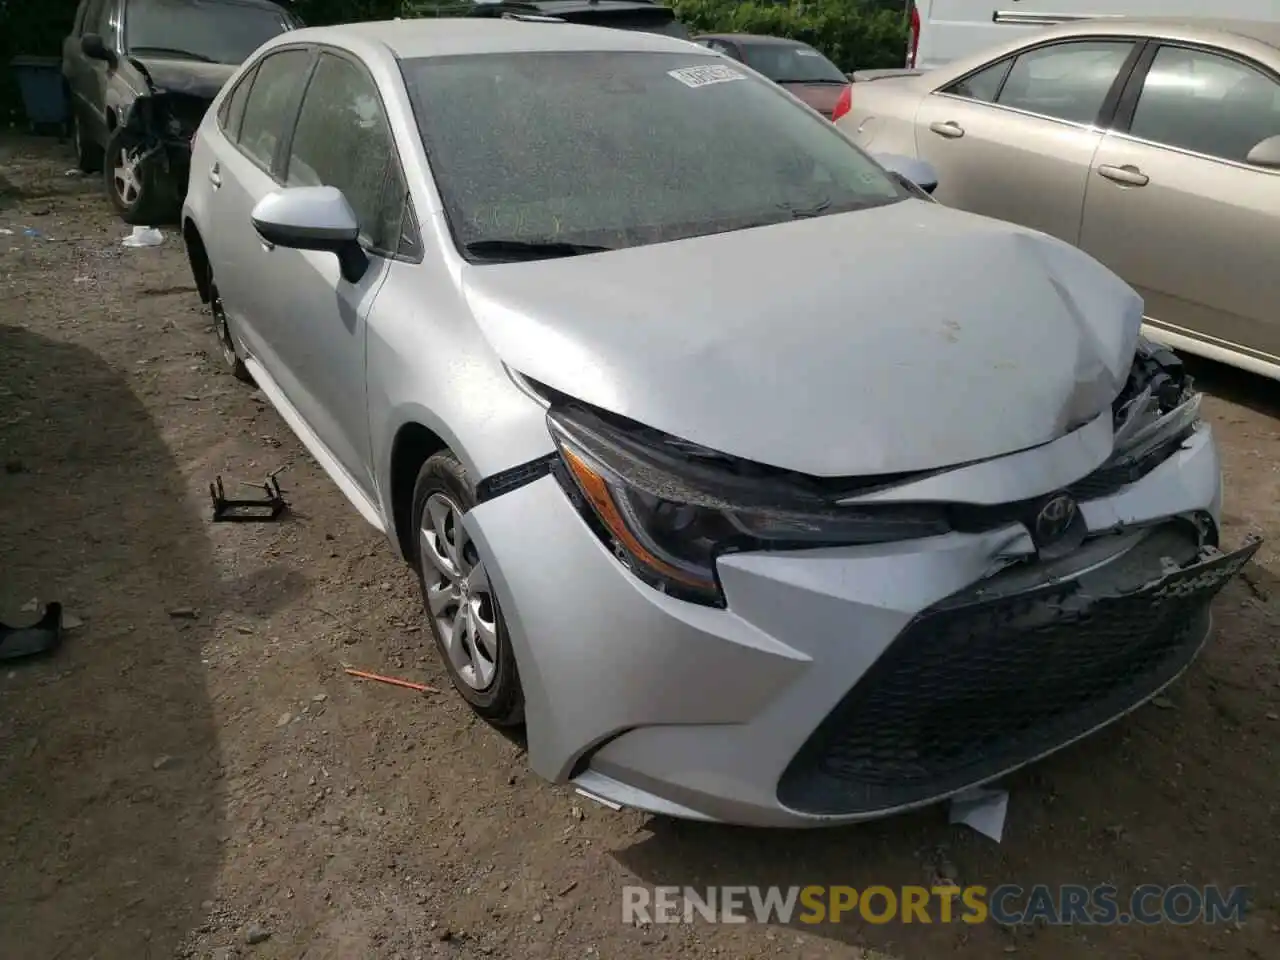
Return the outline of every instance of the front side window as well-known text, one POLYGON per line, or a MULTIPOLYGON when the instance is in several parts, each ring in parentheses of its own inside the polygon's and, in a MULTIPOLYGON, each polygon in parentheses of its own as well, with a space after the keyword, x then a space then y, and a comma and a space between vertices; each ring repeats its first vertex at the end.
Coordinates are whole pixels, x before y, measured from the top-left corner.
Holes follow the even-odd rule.
POLYGON ((365 71, 347 59, 325 54, 320 58, 305 95, 293 137, 286 175, 286 186, 331 186, 342 190, 357 217, 363 235, 374 248, 395 251, 400 245, 400 230, 406 190, 393 145, 392 135, 374 83, 365 71))
POLYGON ((292 120, 311 54, 304 50, 288 50, 266 56, 258 66, 247 97, 241 122, 238 141, 240 149, 266 169, 271 168, 279 142, 292 120))
POLYGON ((402 65, 423 140, 459 246, 487 240, 550 241, 615 248, 672 240, 878 206, 906 198, 906 192, 829 124, 815 117, 772 83, 755 77, 719 57, 689 53, 540 52, 418 59, 402 65))
POLYGON ((1227 160, 1242 162, 1259 142, 1280 134, 1280 85, 1255 68, 1230 58, 1203 51, 1167 46, 1159 49, 1147 75, 1128 132, 1142 139, 1227 160))
POLYGON ((1001 105, 1071 122, 1088 125, 1095 123, 1108 94, 1131 52, 1134 45, 1128 41, 1079 41, 1042 47, 1020 55, 1011 68, 996 101, 1001 105))
POLYGON ((139 57, 166 57, 224 64, 240 64, 265 42, 290 29, 292 25, 280 10, 262 6, 204 0, 131 0, 126 9, 125 26, 125 45, 130 54, 139 57))
POLYGON ((748 42, 743 44, 743 58, 749 66, 778 83, 826 83, 843 85, 848 83, 848 79, 837 66, 818 51, 808 46, 776 43, 766 44, 748 42))

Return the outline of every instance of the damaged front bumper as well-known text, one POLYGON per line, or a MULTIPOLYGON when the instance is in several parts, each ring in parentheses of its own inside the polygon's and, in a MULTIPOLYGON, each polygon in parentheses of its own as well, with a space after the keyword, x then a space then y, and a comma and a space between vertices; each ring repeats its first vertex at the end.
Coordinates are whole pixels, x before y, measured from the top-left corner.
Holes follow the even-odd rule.
POLYGON ((525 691, 530 761, 535 771, 605 802, 674 816, 766 826, 814 826, 869 819, 943 800, 1060 749, 1135 708, 1165 687, 1194 659, 1210 632, 1210 602, 1258 549, 1256 541, 1220 554, 1221 470, 1210 427, 1197 418, 1198 399, 1172 359, 1143 353, 1113 412, 1043 447, 858 493, 851 502, 924 501, 957 505, 947 532, 887 541, 722 552, 715 558, 717 597, 691 602, 636 575, 637 551, 609 539, 555 472, 479 504, 464 520, 483 557, 511 637, 525 691), (1037 523, 1055 488, 1078 500, 1078 517, 1047 540, 1037 523))

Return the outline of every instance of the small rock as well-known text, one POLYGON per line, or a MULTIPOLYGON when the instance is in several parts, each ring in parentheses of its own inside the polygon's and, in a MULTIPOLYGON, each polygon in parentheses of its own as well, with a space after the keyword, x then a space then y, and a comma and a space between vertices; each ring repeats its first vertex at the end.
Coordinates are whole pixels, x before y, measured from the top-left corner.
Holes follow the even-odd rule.
POLYGON ((450 942, 453 938, 453 933, 447 926, 436 930, 436 937, 441 942, 450 942))
POLYGON ((312 697, 312 701, 316 703, 321 703, 327 701, 327 695, 323 693, 319 693, 312 697))
POLYGON ((1113 840, 1118 841, 1122 839, 1124 835, 1124 827, 1121 825, 1113 825, 1105 828, 1107 833, 1113 840))
POLYGON ((1157 708, 1164 710, 1172 709, 1174 706, 1173 702, 1167 697, 1163 696, 1159 696, 1151 699, 1151 704, 1157 708))
POLYGON ((278 728, 282 728, 286 726, 294 719, 290 713, 282 713, 278 719, 276 724, 278 728))
POLYGON ((1268 712, 1265 716, 1267 720, 1274 721, 1280 720, 1280 714, 1273 712, 1268 712))
POLYGON ((191 607, 177 607, 169 610, 168 614, 171 618, 180 619, 196 619, 198 615, 197 611, 191 607))
POLYGON ((162 770, 169 769, 177 765, 178 761, 177 758, 167 755, 163 755, 156 758, 152 763, 153 770, 162 770))
POLYGON ((252 923, 246 928, 245 939, 248 944, 253 945, 261 944, 269 939, 272 935, 272 931, 258 923, 252 923))
POLYGON ((573 881, 560 889, 558 896, 563 897, 573 891, 578 885, 577 881, 573 881))
POLYGON ((36 612, 40 607, 38 598, 33 597, 19 609, 23 612, 36 612))
POLYGON ((534 923, 539 924, 543 922, 543 918, 542 913, 536 912, 532 915, 532 919, 534 923))
POLYGON ((581 821, 585 819, 585 814, 581 807, 575 804, 571 808, 570 814, 572 818, 578 821, 581 821))
POLYGON ((76 629, 83 626, 83 620, 71 613, 64 612, 62 618, 62 624, 63 628, 69 630, 76 629))
POLYGON ((253 635, 253 628, 246 625, 236 625, 236 631, 243 635, 253 635))

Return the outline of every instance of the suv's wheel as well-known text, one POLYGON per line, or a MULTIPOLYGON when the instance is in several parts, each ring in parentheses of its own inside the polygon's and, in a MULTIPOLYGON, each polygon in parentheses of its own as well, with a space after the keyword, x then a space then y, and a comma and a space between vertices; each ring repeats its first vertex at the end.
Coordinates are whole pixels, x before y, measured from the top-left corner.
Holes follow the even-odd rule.
POLYGON ((109 198, 123 220, 130 225, 151 226, 171 221, 176 215, 180 206, 173 185, 168 182, 160 165, 153 158, 143 159, 144 143, 124 128, 114 131, 107 142, 104 178, 109 198))
POLYGON ((462 518, 477 503, 465 470, 453 453, 445 451, 429 458, 420 470, 414 490, 412 516, 415 532, 415 558, 429 626, 456 689, 479 716, 498 727, 515 726, 524 720, 524 697, 507 629, 483 563, 465 531, 462 518))
POLYGON ((209 302, 213 323, 225 369, 238 379, 247 383, 254 383, 253 378, 242 359, 218 290, 210 269, 209 278, 209 302))
POLYGON ((71 122, 73 147, 75 152, 77 166, 79 170, 85 173, 99 173, 102 168, 104 155, 101 147, 87 138, 79 111, 73 108, 71 122))

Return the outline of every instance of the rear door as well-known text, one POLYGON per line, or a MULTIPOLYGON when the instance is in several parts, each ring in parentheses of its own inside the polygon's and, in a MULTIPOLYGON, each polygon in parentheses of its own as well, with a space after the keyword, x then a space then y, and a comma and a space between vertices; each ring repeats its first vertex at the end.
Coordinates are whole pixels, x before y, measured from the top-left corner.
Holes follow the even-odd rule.
POLYGON ((1035 46, 973 72, 924 98, 916 115, 916 154, 933 165, 940 176, 936 197, 944 204, 1031 227, 1077 244, 1085 187, 1092 159, 1124 82, 1136 62, 1140 44, 1130 39, 1080 38, 1035 46))
POLYGON ((1223 50, 1166 44, 1151 47, 1123 100, 1115 126, 1099 146, 1087 187, 1081 246, 1134 285, 1145 298, 1149 321, 1159 330, 1187 336, 1273 362, 1280 362, 1280 285, 1276 273, 1280 246, 1280 170, 1250 164, 1246 158, 1256 143, 1280 134, 1280 77, 1259 64, 1223 50))
POLYGON ((206 177, 208 194, 206 239, 224 308, 249 353, 270 371, 277 366, 269 339, 264 338, 275 280, 262 271, 263 242, 251 223, 251 212, 258 201, 283 185, 277 170, 315 54, 307 47, 291 47, 269 53, 251 71, 246 73, 221 106, 218 118, 220 127, 212 150, 193 157, 192 182, 206 177))

